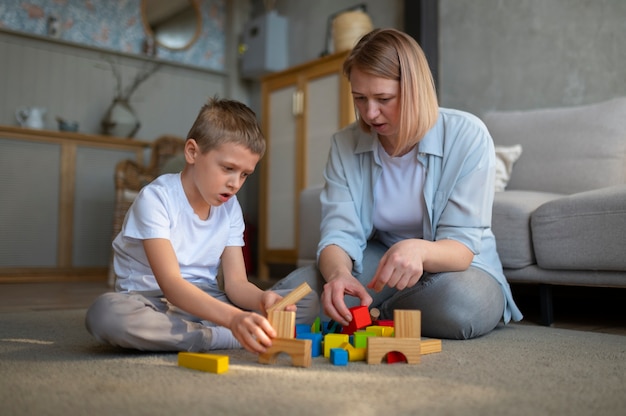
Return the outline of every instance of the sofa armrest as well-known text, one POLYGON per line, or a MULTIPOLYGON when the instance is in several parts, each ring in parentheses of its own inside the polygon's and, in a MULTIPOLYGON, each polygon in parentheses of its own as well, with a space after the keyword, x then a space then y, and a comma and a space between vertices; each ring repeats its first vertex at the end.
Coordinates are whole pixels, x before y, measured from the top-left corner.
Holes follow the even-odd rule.
POLYGON ((537 263, 540 267, 549 269, 586 270, 603 270, 626 271, 625 241, 626 229, 626 185, 619 185, 578 193, 548 202, 539 207, 531 216, 531 225, 533 242, 537 263))
POLYGON ((536 263, 531 237, 530 219, 533 212, 542 205, 550 201, 563 197, 565 195, 544 192, 512 190, 495 193, 492 215, 492 230, 495 236, 497 244, 497 250, 504 268, 519 269, 536 263))

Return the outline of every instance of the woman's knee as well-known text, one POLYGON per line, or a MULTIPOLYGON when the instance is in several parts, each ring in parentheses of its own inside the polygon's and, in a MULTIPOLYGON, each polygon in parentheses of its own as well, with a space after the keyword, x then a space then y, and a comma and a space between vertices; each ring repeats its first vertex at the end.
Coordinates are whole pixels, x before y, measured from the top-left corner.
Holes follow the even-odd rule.
POLYGON ((448 297, 447 305, 440 318, 434 317, 433 323, 438 325, 446 338, 457 339, 471 339, 487 334, 495 328, 501 319, 504 311, 504 296, 498 282, 486 273, 475 269, 470 269, 462 278, 455 281, 446 292, 448 297))
POLYGON ((295 289, 303 283, 306 282, 312 289, 315 292, 319 295, 323 287, 323 279, 316 265, 311 265, 298 268, 272 286, 271 290, 295 289))
POLYGON ((319 316, 320 308, 319 296, 323 287, 322 278, 316 266, 306 266, 297 269, 275 284, 271 289, 284 297, 303 283, 307 283, 311 287, 312 291, 297 302, 297 307, 296 322, 310 324, 319 316))
POLYGON ((450 339, 470 339, 486 334, 495 328, 502 317, 504 306, 504 296, 498 282, 482 270, 470 269, 464 272, 446 273, 431 276, 413 289, 401 292, 387 305, 387 309, 420 309, 422 313, 422 331, 425 336, 450 339))

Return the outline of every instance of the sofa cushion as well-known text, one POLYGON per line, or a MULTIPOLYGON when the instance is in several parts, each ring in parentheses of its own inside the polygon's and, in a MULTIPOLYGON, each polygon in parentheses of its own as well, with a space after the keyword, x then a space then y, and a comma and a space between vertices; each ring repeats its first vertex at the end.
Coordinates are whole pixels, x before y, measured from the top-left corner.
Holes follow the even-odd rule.
POLYGON ((497 192, 504 191, 510 179, 514 163, 515 163, 522 153, 522 145, 516 145, 514 146, 495 146, 496 160, 495 191, 497 192))
POLYGON ((626 270, 626 184, 577 194, 551 201, 541 206, 532 214, 531 221, 532 236, 538 266, 547 269, 582 270, 609 270, 622 271, 626 270))
POLYGON ((571 194, 626 183, 626 96, 596 104, 574 107, 523 111, 493 112, 486 113, 483 118, 492 136, 496 146, 509 146, 521 144, 524 150, 516 165, 506 190, 530 190, 566 194, 571 194))
POLYGON ((552 200, 563 197, 563 195, 548 193, 528 191, 495 192, 492 219, 492 230, 496 238, 497 248, 503 267, 515 269, 525 267, 536 263, 532 242, 530 220, 532 213, 541 205, 552 200))

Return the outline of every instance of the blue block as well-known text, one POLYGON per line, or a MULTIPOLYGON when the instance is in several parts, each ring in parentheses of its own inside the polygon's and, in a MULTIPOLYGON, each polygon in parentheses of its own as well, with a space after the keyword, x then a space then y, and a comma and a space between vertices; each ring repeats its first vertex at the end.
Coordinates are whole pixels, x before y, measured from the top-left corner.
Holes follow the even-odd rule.
POLYGON ((296 324, 296 335, 301 334, 307 333, 311 333, 311 325, 303 324, 296 324))
POLYGON ((323 335, 320 333, 313 333, 309 332, 307 333, 297 334, 295 339, 310 339, 312 342, 312 346, 311 353, 312 357, 319 357, 322 353, 322 345, 323 335))
POLYGON ((325 336, 326 334, 341 333, 342 331, 342 327, 339 323, 332 320, 330 321, 324 321, 322 324, 322 332, 325 336))
POLYGON ((349 360, 348 351, 344 349, 340 348, 332 348, 330 351, 330 362, 334 365, 341 366, 345 366, 347 365, 349 360))

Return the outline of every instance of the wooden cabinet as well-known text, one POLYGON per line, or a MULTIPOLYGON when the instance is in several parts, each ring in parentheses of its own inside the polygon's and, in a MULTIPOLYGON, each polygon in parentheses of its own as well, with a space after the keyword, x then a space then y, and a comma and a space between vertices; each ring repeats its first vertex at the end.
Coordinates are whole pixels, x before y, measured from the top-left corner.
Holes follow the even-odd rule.
POLYGON ((77 133, 27 129, 18 127, 0 126, 0 236, 0 282, 54 281, 63 280, 101 280, 105 282, 111 251, 112 226, 114 209, 114 172, 116 163, 122 159, 132 158, 143 164, 144 152, 151 144, 142 141, 77 133))
POLYGON ((259 278, 264 280, 281 276, 270 276, 269 265, 296 265, 298 246, 298 200, 301 189, 323 183, 323 172, 330 147, 330 138, 336 131, 354 121, 354 109, 348 79, 343 75, 342 66, 348 52, 341 52, 267 76, 262 79, 262 126, 267 142, 267 151, 261 163, 261 184, 259 218, 259 278))

